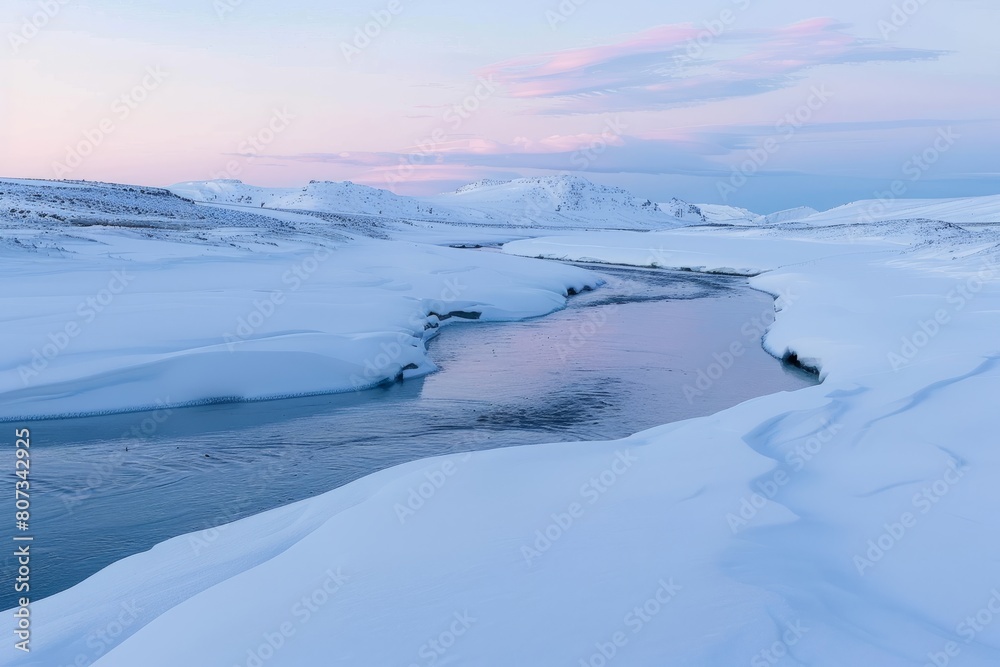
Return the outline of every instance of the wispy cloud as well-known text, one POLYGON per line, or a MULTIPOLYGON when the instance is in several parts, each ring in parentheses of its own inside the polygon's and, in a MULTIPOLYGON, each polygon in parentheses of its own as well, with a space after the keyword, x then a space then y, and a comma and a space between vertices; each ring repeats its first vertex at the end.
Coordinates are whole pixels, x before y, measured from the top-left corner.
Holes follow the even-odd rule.
POLYGON ((481 138, 452 142, 447 148, 428 152, 379 152, 313 153, 268 157, 296 162, 336 164, 342 166, 390 169, 405 165, 418 171, 430 167, 463 167, 568 171, 583 170, 598 173, 693 174, 707 175, 722 173, 710 157, 724 155, 729 150, 695 135, 646 139, 633 136, 606 137, 599 135, 582 134, 569 136, 558 135, 536 140, 520 137, 507 144, 481 138))
MULTIPOLYGON (((572 171, 582 163, 580 158, 585 156, 588 172, 605 173, 715 175, 728 174, 728 158, 737 152, 757 146, 764 137, 774 136, 775 130, 772 124, 738 124, 734 125, 711 125, 667 128, 629 135, 592 134, 554 135, 536 139, 517 137, 507 143, 481 137, 467 136, 436 145, 432 149, 411 148, 395 151, 371 152, 321 152, 265 156, 271 159, 302 163, 319 163, 380 170, 406 166, 418 171, 431 168, 446 167, 529 169, 572 171)), ((889 121, 852 121, 806 125, 800 131, 800 136, 840 135, 826 140, 837 144, 843 135, 876 132, 880 134, 891 131, 965 124, 974 121, 934 119, 900 119, 889 121)))
POLYGON ((936 59, 945 53, 941 51, 895 47, 882 41, 859 38, 848 32, 848 25, 826 18, 817 18, 777 28, 732 30, 723 33, 695 59, 688 55, 690 45, 702 31, 690 24, 659 26, 609 44, 507 60, 482 71, 506 87, 511 97, 549 101, 544 110, 551 113, 588 113, 651 110, 759 94, 790 85, 818 66, 936 59))

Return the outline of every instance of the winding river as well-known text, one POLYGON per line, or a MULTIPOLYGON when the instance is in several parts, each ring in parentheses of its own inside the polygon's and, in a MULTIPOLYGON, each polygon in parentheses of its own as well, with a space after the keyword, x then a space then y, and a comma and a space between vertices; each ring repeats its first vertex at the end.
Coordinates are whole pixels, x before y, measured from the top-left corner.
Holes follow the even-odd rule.
MULTIPOLYGON (((327 491, 378 470, 415 459, 461 451, 565 441, 616 439, 667 422, 711 414, 757 396, 813 385, 816 379, 769 356, 760 346, 760 332, 773 318, 773 299, 750 289, 742 278, 606 267, 591 267, 606 277, 607 286, 572 298, 567 309, 546 317, 517 323, 460 323, 447 327, 430 345, 430 355, 442 370, 427 377, 362 392, 259 403, 210 405, 176 410, 28 423, 32 432, 33 526, 35 535, 32 588, 35 600, 64 590, 111 563, 171 537, 208 528, 327 491)), ((3 608, 14 606, 13 592, 4 591, 3 608)), ((3 576, 12 575, 14 563, 8 555, 3 576)))

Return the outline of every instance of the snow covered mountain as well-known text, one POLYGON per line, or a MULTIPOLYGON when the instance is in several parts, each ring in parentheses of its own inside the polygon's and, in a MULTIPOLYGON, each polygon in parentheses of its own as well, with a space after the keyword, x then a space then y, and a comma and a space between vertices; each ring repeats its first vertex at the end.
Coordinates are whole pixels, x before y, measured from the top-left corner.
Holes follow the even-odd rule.
POLYGON ((431 197, 406 197, 384 190, 348 182, 312 182, 304 188, 266 188, 249 185, 237 180, 198 181, 177 184, 169 188, 171 192, 194 201, 226 205, 352 215, 363 215, 408 220, 459 222, 517 228, 589 228, 658 229, 706 222, 698 207, 676 199, 664 206, 638 198, 624 189, 598 185, 578 176, 553 176, 510 180, 484 180, 464 186, 453 192, 431 197))
POLYGON ((674 227, 698 217, 686 211, 686 205, 678 201, 678 215, 673 211, 665 211, 656 203, 638 198, 626 190, 596 184, 582 177, 564 175, 526 178, 511 180, 483 180, 460 188, 456 191, 427 199, 441 206, 461 211, 472 221, 488 224, 502 224, 529 227, 568 227, 653 229, 674 227))
POLYGON ((195 201, 260 208, 282 209, 344 214, 367 215, 406 219, 435 219, 454 220, 458 217, 453 213, 411 197, 400 196, 388 191, 350 182, 312 181, 304 188, 266 188, 249 185, 237 180, 217 180, 213 181, 196 181, 177 184, 168 188, 175 194, 195 201))
POLYGON ((709 221, 700 206, 686 202, 676 198, 674 198, 669 202, 660 206, 674 217, 682 221, 693 224, 705 223, 709 221))

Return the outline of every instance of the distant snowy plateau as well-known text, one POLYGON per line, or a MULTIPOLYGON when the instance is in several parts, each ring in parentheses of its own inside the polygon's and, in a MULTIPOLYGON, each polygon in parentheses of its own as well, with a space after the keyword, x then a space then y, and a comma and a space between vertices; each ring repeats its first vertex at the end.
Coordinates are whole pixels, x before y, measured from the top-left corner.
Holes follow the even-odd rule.
MULTIPOLYGON (((0 180, 0 368, 0 418, 13 428, 29 418, 348 391, 434 371, 425 342, 447 325, 538 317, 562 308, 573 293, 602 285, 594 272, 544 258, 739 274, 776 298, 777 319, 763 340, 770 353, 818 371, 821 385, 760 398, 709 417, 665 425, 620 441, 542 445, 419 461, 380 472, 322 495, 198 534, 182 535, 112 565, 71 589, 33 604, 32 653, 13 649, 13 614, 7 611, 0 664, 44 666, 515 665, 519 666, 790 665, 883 667, 1000 664, 1000 197, 855 203, 824 212, 803 208, 762 216, 734 207, 651 201, 572 176, 479 182, 438 198, 408 198, 350 183, 312 183, 301 189, 265 189, 230 181, 183 183, 168 190, 96 183, 0 180), (95 632, 116 628, 114 642, 96 642, 95 632), (502 246, 502 252, 474 252, 468 246, 502 246)), ((722 348, 707 377, 719 379, 730 361, 722 348)))

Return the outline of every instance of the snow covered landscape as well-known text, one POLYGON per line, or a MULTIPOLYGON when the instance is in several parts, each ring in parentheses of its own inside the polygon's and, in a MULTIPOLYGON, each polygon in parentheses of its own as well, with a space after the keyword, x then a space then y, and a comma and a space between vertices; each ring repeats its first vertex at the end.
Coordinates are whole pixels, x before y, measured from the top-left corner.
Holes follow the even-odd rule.
MULTIPOLYGON (((929 655, 960 655, 967 665, 1000 660, 999 631, 984 620, 995 613, 997 544, 995 410, 1000 302, 1000 219, 991 199, 898 203, 904 219, 857 223, 858 204, 792 222, 698 225, 645 232, 607 231, 541 232, 505 244, 501 255, 374 237, 289 209, 254 211, 196 204, 159 191, 105 185, 2 181, 5 310, 18 316, 4 331, 3 420, 354 390, 434 370, 423 342, 444 323, 521 319, 561 309, 568 295, 602 286, 591 271, 535 257, 752 275, 750 284, 777 297, 780 309, 763 342, 770 354, 819 371, 822 385, 756 399, 707 418, 671 424, 620 441, 532 446, 420 461, 392 468, 325 494, 200 534, 181 536, 108 567, 85 582, 33 605, 35 647, 29 663, 5 646, 7 664, 64 665, 83 655, 101 665, 249 664, 306 664, 320 654, 346 664, 363 654, 367 664, 421 664, 429 650, 456 664, 589 664, 606 660, 641 666, 668 654, 680 664, 739 664, 783 650, 797 664, 923 665, 929 655), (104 647, 93 630, 122 627, 104 647)), ((386 218, 378 236, 427 221, 386 218)), ((493 230, 468 224, 461 229, 470 243, 493 230)), ((710 377, 722 379, 727 348, 710 377)), ((186 191, 215 192, 210 183, 186 191)))
POLYGON ((989 0, 826 3, 725 1, 451 3, 441 0, 131 3, 12 0, 0 20, 9 47, 0 58, 0 420, 5 436, 0 666, 25 667, 508 667, 986 667, 1000 664, 1000 128, 995 33, 1000 5, 989 0))

